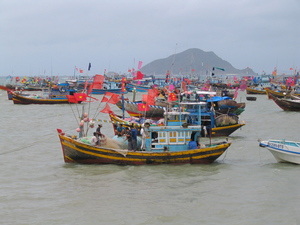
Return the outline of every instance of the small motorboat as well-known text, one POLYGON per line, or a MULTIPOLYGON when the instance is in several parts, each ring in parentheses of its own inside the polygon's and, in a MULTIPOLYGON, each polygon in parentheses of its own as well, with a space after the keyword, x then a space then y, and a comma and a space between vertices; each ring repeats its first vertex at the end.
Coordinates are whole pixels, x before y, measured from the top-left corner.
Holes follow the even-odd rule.
POLYGON ((278 162, 287 162, 296 164, 300 164, 300 142, 289 141, 285 141, 284 139, 282 140, 270 140, 266 141, 258 140, 259 142, 259 146, 261 147, 265 147, 271 152, 278 162))

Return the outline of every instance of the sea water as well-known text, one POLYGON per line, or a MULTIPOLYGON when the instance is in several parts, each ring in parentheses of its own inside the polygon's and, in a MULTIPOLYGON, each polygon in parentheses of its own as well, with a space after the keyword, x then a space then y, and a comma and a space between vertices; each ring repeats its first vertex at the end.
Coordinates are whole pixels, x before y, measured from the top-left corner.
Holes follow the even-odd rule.
MULTIPOLYGON (((299 141, 299 112, 285 112, 265 95, 257 96, 257 101, 246 101, 246 92, 239 92, 237 102, 246 102, 246 108, 239 118, 247 124, 232 134, 229 138, 233 143, 224 154, 215 162, 209 165, 164 165, 156 166, 152 165, 138 166, 96 165, 64 164, 61 146, 56 129, 59 128, 70 134, 76 134, 78 116, 82 110, 82 105, 15 105, 7 99, 6 91, 0 91, 1 128, 0 133, 0 171, 1 175, 0 196, 0 224, 28 224, 32 225, 49 224, 144 224, 252 224, 300 224, 299 206, 300 166, 286 163, 277 163, 272 154, 266 149, 259 147, 258 139, 282 139, 299 141)), ((88 104, 83 104, 91 118, 104 107, 103 103, 98 109, 99 102, 92 102, 89 110, 88 104)), ((108 136, 112 136, 113 129, 111 123, 104 123, 101 132, 108 136)), ((97 119, 109 119, 107 114, 98 114, 97 119)), ((116 106, 111 106, 112 110, 122 113, 116 106)), ((212 141, 226 140, 224 138, 216 138, 212 141)), ((87 132, 91 135, 94 130, 92 129, 87 132)), ((132 98, 131 92, 127 97, 132 98)), ((95 96, 102 100, 102 96, 95 96)), ((209 142, 208 138, 202 141, 209 142)))

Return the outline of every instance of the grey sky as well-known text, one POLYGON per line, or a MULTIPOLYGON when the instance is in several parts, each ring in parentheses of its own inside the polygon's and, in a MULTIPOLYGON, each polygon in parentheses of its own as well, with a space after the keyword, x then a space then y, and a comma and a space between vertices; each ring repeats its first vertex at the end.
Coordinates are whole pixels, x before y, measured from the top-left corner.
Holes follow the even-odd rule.
POLYGON ((89 74, 103 74, 104 69, 124 73, 130 68, 137 65, 138 61, 142 61, 144 65, 154 60, 167 57, 174 54, 177 42, 177 54, 190 48, 197 48, 207 51, 212 51, 238 69, 249 67, 260 74, 264 71, 270 74, 277 65, 279 73, 290 73, 290 68, 300 68, 300 16, 300 0, 176 0, 153 0, 149 1, 121 0, 88 0, 84 1, 72 0, 0 0, 0 64, 1 70, 0 77, 9 75, 16 76, 43 75, 46 69, 46 75, 50 75, 52 67, 52 75, 73 75, 74 67, 82 68, 86 73, 89 62, 93 65, 89 74))

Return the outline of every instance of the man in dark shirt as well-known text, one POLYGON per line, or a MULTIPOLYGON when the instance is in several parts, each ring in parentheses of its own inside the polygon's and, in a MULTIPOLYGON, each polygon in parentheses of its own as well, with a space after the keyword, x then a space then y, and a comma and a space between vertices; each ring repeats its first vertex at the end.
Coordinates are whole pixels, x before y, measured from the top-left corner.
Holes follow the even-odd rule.
POLYGON ((100 145, 100 137, 102 136, 101 131, 102 124, 98 124, 98 128, 96 130, 97 135, 98 139, 98 140, 97 144, 100 145))
POLYGON ((132 141, 131 132, 128 127, 126 127, 125 134, 126 138, 128 141, 128 150, 132 150, 132 141))
POLYGON ((137 130, 133 124, 132 126, 131 132, 132 144, 132 150, 135 151, 137 150, 137 130))

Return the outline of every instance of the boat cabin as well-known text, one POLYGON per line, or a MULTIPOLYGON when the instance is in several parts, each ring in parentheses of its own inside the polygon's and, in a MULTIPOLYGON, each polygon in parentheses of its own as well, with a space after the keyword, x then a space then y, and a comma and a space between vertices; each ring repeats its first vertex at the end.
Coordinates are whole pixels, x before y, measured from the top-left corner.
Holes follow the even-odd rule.
POLYGON ((66 99, 66 95, 73 95, 78 91, 72 87, 71 87, 69 83, 60 83, 62 84, 57 84, 57 87, 54 87, 49 90, 49 98, 52 99, 66 99))
MULTIPOLYGON (((165 126, 151 126, 147 121, 144 125, 146 136, 146 151, 155 151, 159 152, 163 151, 168 152, 173 152, 192 149, 197 149, 199 144, 198 142, 198 138, 201 137, 201 120, 199 121, 199 125, 188 126, 187 122, 190 112, 181 112, 181 107, 177 108, 179 109, 174 109, 170 112, 165 112, 165 126)), ((200 112, 199 110, 200 116, 201 119, 201 109, 200 112)))

